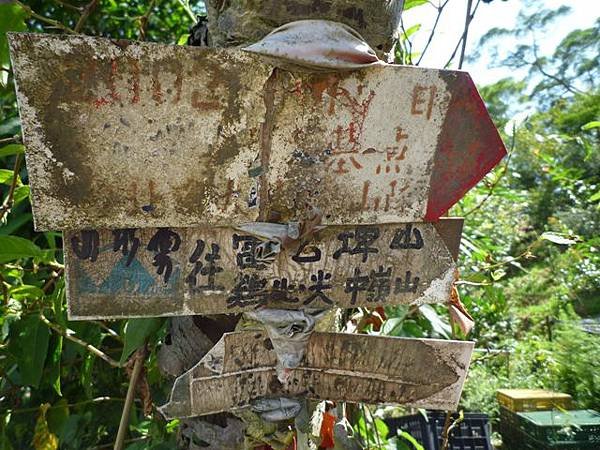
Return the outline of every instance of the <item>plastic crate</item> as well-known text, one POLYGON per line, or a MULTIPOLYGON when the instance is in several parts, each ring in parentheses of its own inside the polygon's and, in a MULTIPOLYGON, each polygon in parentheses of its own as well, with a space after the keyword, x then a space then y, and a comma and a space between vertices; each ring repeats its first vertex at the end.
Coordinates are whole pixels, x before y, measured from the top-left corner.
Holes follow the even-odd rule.
POLYGON ((501 434, 503 444, 502 449, 505 450, 597 450, 600 448, 598 444, 593 442, 585 443, 580 442, 576 443, 544 443, 533 438, 518 427, 511 427, 501 421, 495 429, 501 434))
MULTIPOLYGON (((422 414, 413 415, 390 419, 385 419, 390 431, 390 435, 394 435, 400 429, 409 432, 427 450, 440 450, 443 439, 442 435, 445 423, 446 413, 434 411, 436 412, 427 412, 427 418, 422 414)), ((488 415, 479 413, 465 413, 463 421, 451 431, 449 441, 449 450, 492 450, 490 439, 491 430, 488 415)), ((454 413, 453 419, 458 418, 458 413, 454 413)))
POLYGON ((555 444, 559 445, 570 444, 584 444, 593 443, 600 449, 600 413, 592 410, 573 410, 568 412, 548 411, 524 412, 517 414, 520 426, 523 431, 538 441, 549 444, 555 444))
POLYGON ((572 397, 567 394, 538 389, 499 389, 496 394, 498 402, 503 407, 515 412, 528 411, 541 411, 546 410, 561 409, 565 410, 572 409, 572 397))
POLYGON ((600 449, 600 427, 597 423, 600 419, 600 414, 590 410, 575 410, 564 413, 556 411, 515 413, 501 406, 499 415, 500 419, 497 429, 503 437, 503 441, 512 444, 507 447, 512 450, 530 449, 534 450, 543 449, 569 449, 596 450, 600 449))

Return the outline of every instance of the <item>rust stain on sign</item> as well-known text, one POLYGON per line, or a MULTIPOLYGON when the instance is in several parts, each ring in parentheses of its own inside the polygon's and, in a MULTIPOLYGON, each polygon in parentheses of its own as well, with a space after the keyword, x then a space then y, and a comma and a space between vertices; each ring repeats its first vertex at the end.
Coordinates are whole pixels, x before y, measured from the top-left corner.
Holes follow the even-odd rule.
POLYGON ((244 408, 254 400, 265 397, 298 396, 324 400, 375 403, 400 403, 422 408, 452 410, 456 408, 470 361, 473 342, 426 339, 412 339, 333 333, 315 333, 311 336, 304 359, 298 368, 291 370, 289 379, 283 383, 279 381, 275 370, 276 356, 267 335, 256 331, 227 333, 198 364, 176 380, 169 403, 159 409, 168 418, 197 416, 244 408))
POLYGON ((11 34, 10 41, 30 173, 34 216, 37 229, 131 228, 148 226, 181 227, 204 225, 228 226, 247 221, 303 221, 319 211, 325 224, 435 221, 504 156, 505 150, 468 73, 390 65, 339 74, 311 75, 281 71, 240 50, 206 49, 108 40, 81 36, 52 36, 36 34, 11 34))
POLYGON ((68 290, 67 295, 70 318, 81 319, 227 313, 269 307, 296 309, 301 308, 353 307, 370 305, 438 303, 447 301, 455 275, 455 257, 460 239, 462 219, 445 219, 436 224, 424 223, 342 226, 328 226, 290 248, 281 248, 278 242, 261 239, 246 232, 230 228, 136 229, 66 232, 64 241, 68 290))

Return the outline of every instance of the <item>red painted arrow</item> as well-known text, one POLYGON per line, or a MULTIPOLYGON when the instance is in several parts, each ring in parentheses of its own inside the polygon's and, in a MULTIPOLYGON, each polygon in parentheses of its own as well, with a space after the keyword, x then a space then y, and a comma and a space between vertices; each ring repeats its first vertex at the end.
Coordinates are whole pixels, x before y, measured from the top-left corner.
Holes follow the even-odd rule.
POLYGON ((504 145, 470 76, 465 72, 442 72, 452 96, 445 119, 434 160, 425 220, 436 221, 455 204, 491 170, 492 170, 507 153, 504 145))

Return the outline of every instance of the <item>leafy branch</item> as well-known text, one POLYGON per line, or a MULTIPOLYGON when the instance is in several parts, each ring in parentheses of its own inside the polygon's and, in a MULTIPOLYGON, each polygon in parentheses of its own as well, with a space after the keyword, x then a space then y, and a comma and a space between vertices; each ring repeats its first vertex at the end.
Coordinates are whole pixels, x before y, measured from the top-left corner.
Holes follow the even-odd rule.
POLYGON ((51 27, 59 29, 67 33, 72 34, 76 34, 77 32, 69 27, 58 21, 41 15, 33 11, 29 6, 24 4, 18 0, 15 0, 15 4, 19 5, 29 16, 34 18, 43 23, 50 25, 51 27))
POLYGON ((122 368, 123 364, 115 360, 99 349, 92 345, 73 335, 72 333, 56 324, 53 323, 44 316, 43 312, 40 312, 40 319, 44 324, 57 333, 67 339, 83 347, 88 351, 106 362, 113 367, 118 368, 122 368))

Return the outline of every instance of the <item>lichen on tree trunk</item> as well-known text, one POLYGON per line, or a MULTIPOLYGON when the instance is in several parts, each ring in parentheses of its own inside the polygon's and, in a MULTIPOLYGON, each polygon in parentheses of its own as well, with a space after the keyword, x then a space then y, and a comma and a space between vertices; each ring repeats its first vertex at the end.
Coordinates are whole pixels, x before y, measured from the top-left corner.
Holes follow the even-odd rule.
POLYGON ((275 28, 289 22, 305 19, 324 19, 344 23, 359 32, 372 47, 380 52, 387 52, 392 48, 394 34, 399 24, 403 0, 207 0, 209 31, 212 45, 222 47, 245 45, 259 40, 275 28))

